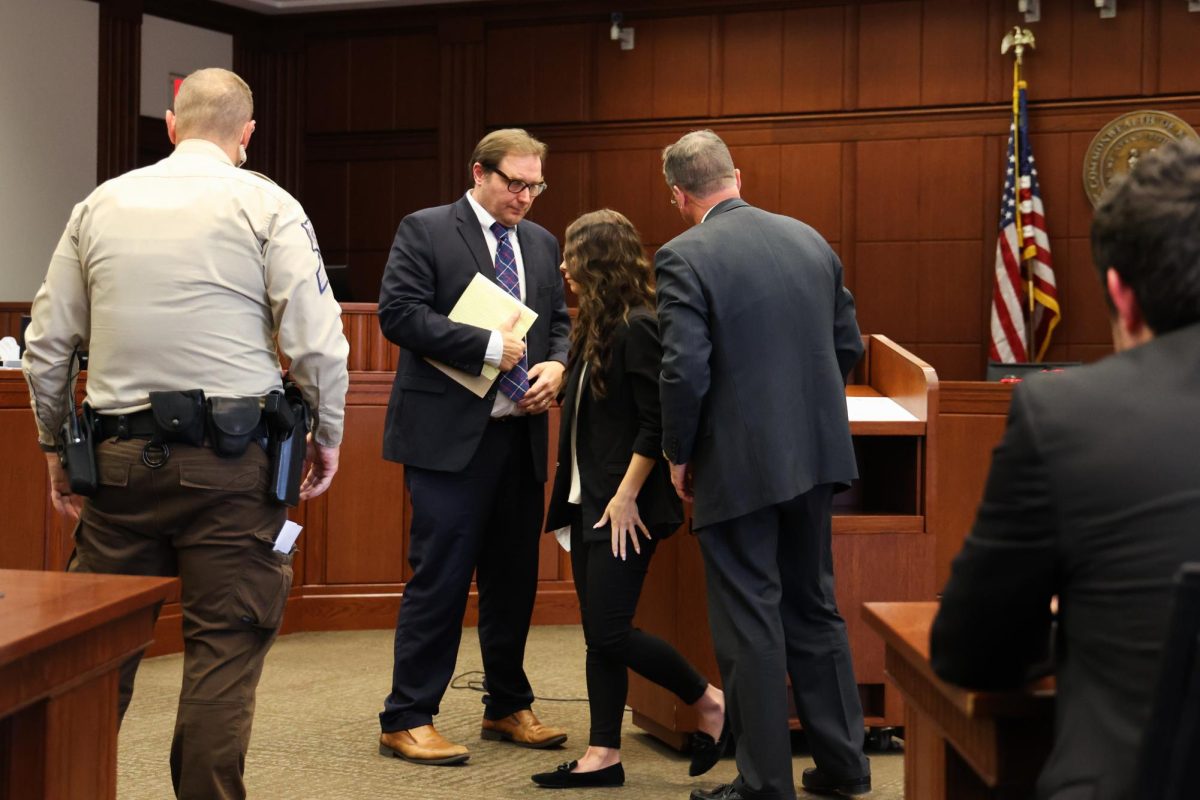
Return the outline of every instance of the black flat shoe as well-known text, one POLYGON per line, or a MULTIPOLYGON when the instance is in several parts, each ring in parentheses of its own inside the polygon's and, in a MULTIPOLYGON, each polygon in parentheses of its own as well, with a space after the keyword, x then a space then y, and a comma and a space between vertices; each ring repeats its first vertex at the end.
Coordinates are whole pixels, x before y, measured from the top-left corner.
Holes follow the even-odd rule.
POLYGON ((690 777, 700 776, 709 771, 719 760, 724 754, 729 742, 731 728, 728 718, 725 718, 719 738, 715 740, 707 733, 699 731, 690 734, 690 741, 691 759, 688 773, 690 777))
POLYGON ((625 777, 622 764, 618 763, 599 770, 588 772, 571 772, 577 765, 579 761, 572 761, 560 765, 555 771, 532 775, 532 781, 543 788, 579 788, 618 787, 623 785, 625 777))
POLYGON ((810 793, 817 794, 848 796, 854 796, 866 794, 871 791, 871 779, 870 775, 854 778, 839 778, 829 775, 814 767, 805 769, 802 775, 802 787, 810 793))

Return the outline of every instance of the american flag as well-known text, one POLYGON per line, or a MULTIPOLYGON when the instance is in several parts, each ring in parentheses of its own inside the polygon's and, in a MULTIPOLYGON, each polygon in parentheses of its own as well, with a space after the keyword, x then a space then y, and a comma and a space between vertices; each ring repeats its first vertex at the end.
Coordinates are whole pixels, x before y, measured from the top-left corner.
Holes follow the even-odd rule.
POLYGON ((1015 80, 1014 115, 1010 130, 1006 176, 1003 193, 995 261, 995 284, 992 302, 990 360, 1010 363, 1031 361, 1041 361, 1049 345, 1051 334, 1061 318, 1037 171, 1028 138, 1025 81, 1015 80), (1031 325, 1026 326, 1031 302, 1028 297, 1032 273, 1033 308, 1031 325), (1029 345, 1027 327, 1033 330, 1033 344, 1029 345))

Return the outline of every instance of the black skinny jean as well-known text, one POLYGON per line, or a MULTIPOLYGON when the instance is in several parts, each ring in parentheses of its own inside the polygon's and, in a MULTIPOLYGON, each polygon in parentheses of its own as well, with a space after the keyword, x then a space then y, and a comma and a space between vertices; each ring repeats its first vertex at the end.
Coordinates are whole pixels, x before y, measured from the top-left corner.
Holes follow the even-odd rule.
POLYGON ((632 622, 646 573, 658 540, 639 538, 640 555, 627 544, 627 557, 625 561, 613 556, 610 540, 587 542, 582 539, 580 515, 576 513, 571 529, 571 556, 575 586, 579 600, 587 649, 586 678, 591 720, 589 745, 619 749, 621 728, 628 687, 627 668, 672 692, 690 706, 703 696, 709 683, 683 656, 664 640, 633 627, 632 622))

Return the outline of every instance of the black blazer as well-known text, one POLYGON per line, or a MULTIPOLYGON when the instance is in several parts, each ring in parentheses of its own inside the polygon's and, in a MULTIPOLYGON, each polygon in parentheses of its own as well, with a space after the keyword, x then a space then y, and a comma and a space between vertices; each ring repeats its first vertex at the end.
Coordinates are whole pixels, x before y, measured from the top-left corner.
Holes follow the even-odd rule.
MULTIPOLYGON (((475 452, 488 421, 497 389, 496 385, 481 399, 425 362, 427 356, 477 376, 481 372, 490 331, 449 321, 447 315, 477 272, 498 283, 482 229, 465 196, 452 204, 422 210, 406 216, 399 225, 383 276, 379 306, 379 322, 385 337, 402 348, 385 422, 383 454, 387 460, 435 470, 456 471, 464 468, 475 452)), ((570 321, 565 303, 558 242, 547 230, 525 220, 516 227, 525 273, 526 304, 539 315, 526 337, 529 366, 548 360, 566 362, 570 321)), ((548 435, 546 414, 531 417, 531 453, 536 474, 544 482, 548 435)))
POLYGON ((1005 435, 996 449, 975 525, 955 561, 931 635, 932 667, 945 680, 972 688, 1007 688, 1023 684, 1028 668, 1043 657, 1050 634, 1050 597, 1058 595, 1056 742, 1038 782, 1037 798, 1093 800, 1137 797, 1132 781, 1141 733, 1147 719, 1167 623, 1172 577, 1182 562, 1200 560, 1200 325, 1194 325, 1089 366, 1025 380, 1014 392, 1005 435))
POLYGON ((602 399, 594 396, 589 385, 578 387, 582 365, 578 358, 571 368, 562 407, 558 459, 546 528, 547 532, 570 524, 572 511, 568 501, 571 479, 570 439, 577 393, 582 389, 577 430, 577 452, 582 494, 581 507, 584 539, 588 541, 609 540, 612 528, 592 529, 616 491, 635 452, 657 461, 637 497, 640 518, 657 538, 666 538, 682 524, 682 505, 671 484, 668 467, 662 455, 658 381, 661 353, 657 320, 649 309, 634 309, 627 323, 615 329, 611 363, 606 376, 607 393, 602 399))
POLYGON ((657 296, 663 352, 661 389, 665 453, 674 463, 694 466, 694 527, 700 528, 791 499, 820 484, 847 484, 858 476, 847 415, 844 382, 863 350, 852 297, 843 284, 842 264, 827 243, 810 227, 794 219, 759 210, 736 198, 715 205, 705 220, 664 245, 656 255, 657 296))

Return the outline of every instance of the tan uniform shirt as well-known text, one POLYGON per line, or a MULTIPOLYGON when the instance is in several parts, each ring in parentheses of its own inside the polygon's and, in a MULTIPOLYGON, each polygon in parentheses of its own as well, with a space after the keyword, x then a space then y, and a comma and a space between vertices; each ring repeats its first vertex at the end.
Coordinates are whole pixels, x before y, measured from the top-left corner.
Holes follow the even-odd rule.
POLYGON ((217 144, 190 138, 159 163, 107 181, 75 207, 33 305, 23 365, 42 445, 53 445, 68 408, 64 396, 70 354, 75 345, 88 352, 87 401, 102 414, 125 413, 149 408, 149 391, 201 389, 210 397, 260 396, 280 387, 279 351, 291 359, 290 372, 315 414, 313 437, 321 445, 336 446, 342 439, 348 350, 340 319, 340 308, 329 287, 314 232, 300 204, 281 188, 253 173, 235 168, 217 144))

